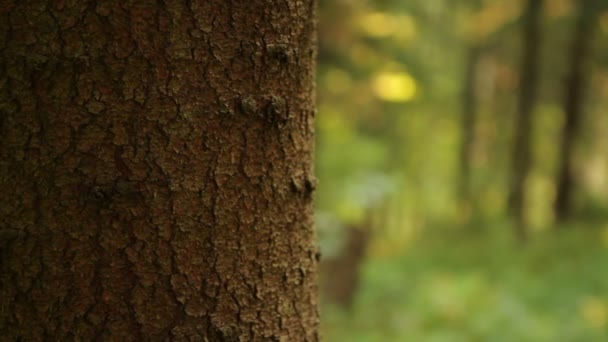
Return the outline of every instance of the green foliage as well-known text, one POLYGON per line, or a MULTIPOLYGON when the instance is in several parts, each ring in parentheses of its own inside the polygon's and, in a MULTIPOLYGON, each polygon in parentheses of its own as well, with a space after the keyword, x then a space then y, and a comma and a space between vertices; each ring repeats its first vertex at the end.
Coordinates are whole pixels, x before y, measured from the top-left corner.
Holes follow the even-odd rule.
POLYGON ((458 231, 446 231, 422 239, 409 249, 397 256, 385 257, 371 255, 366 261, 362 274, 362 284, 352 312, 325 305, 323 311, 323 333, 327 341, 547 341, 604 341, 608 339, 608 259, 608 229, 601 230, 590 227, 568 227, 557 234, 539 236, 524 247, 515 245, 504 230, 496 229, 489 233, 472 236, 458 231))
POLYGON ((608 11, 601 8, 587 87, 585 111, 575 158, 576 187, 573 195, 577 221, 566 233, 554 227, 553 207, 564 118, 564 89, 578 7, 583 1, 544 0, 539 95, 534 110, 532 142, 533 165, 525 184, 525 212, 532 240, 526 247, 514 243, 506 208, 512 158, 514 114, 517 110, 522 50, 522 14, 526 1, 498 0, 359 1, 333 0, 320 2, 320 47, 318 79, 319 112, 317 118, 317 172, 320 183, 317 195, 317 223, 324 260, 344 253, 347 226, 367 224, 375 233, 362 273, 363 282, 351 313, 326 305, 322 317, 326 341, 608 341, 608 247, 601 229, 589 229, 580 225, 601 225, 608 217, 608 118, 605 114, 608 95, 608 40, 608 11), (478 50, 480 56, 476 66, 475 99, 477 103, 470 166, 470 198, 462 199, 460 155, 463 132, 463 97, 469 52, 478 50))

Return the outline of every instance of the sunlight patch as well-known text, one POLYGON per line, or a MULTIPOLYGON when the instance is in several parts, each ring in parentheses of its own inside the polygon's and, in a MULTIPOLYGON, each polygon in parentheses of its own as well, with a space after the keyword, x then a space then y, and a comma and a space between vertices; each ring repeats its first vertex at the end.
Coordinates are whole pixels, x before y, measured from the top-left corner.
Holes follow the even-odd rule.
POLYGON ((417 89, 417 84, 413 77, 407 73, 403 72, 382 72, 375 76, 372 82, 372 88, 376 96, 383 100, 391 102, 406 102, 410 101, 415 97, 417 89))
POLYGON ((600 298, 594 297, 586 297, 582 302, 580 307, 580 311, 581 315, 586 322, 591 326, 599 329, 605 327, 608 320, 608 311, 606 306, 600 298))

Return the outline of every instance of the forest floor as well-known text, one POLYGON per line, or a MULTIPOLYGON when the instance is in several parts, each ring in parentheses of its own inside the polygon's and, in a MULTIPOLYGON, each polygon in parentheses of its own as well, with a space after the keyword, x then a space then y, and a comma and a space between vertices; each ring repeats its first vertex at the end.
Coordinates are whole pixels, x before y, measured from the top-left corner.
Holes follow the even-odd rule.
POLYGON ((421 238, 399 256, 368 256, 361 272, 362 281, 352 309, 347 311, 326 305, 322 307, 322 328, 324 340, 329 342, 388 341, 444 342, 473 341, 528 341, 532 342, 549 341, 608 341, 608 227, 571 226, 537 235, 524 245, 515 244, 505 229, 465 234, 460 231, 438 233, 421 238))

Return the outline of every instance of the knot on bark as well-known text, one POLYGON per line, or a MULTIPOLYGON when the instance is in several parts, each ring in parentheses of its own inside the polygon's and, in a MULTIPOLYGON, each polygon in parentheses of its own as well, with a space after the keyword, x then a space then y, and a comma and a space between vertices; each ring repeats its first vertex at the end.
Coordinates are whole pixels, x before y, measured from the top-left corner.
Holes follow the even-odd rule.
POLYGON ((255 116, 269 123, 274 123, 280 125, 287 123, 292 118, 288 106, 287 101, 283 97, 275 95, 248 95, 240 98, 240 110, 242 114, 249 116, 255 116))

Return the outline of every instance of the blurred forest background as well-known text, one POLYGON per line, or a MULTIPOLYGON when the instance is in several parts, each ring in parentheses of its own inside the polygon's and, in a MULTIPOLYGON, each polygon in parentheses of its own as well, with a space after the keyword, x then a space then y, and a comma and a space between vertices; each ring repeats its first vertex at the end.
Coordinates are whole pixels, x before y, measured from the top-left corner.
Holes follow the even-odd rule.
POLYGON ((323 337, 327 341, 608 341, 608 114, 608 0, 320 0, 317 139, 317 173, 320 183, 317 199, 317 223, 322 254, 322 311, 323 337))

